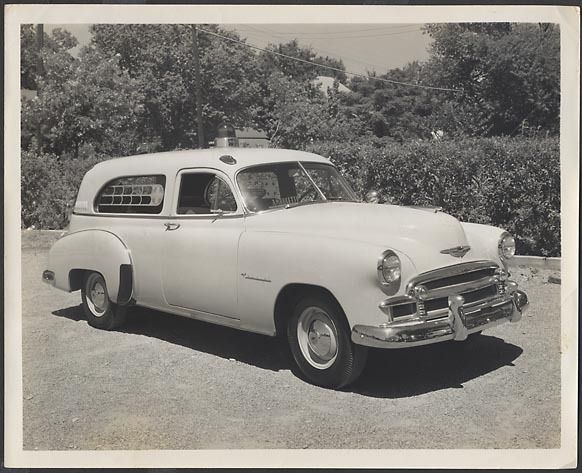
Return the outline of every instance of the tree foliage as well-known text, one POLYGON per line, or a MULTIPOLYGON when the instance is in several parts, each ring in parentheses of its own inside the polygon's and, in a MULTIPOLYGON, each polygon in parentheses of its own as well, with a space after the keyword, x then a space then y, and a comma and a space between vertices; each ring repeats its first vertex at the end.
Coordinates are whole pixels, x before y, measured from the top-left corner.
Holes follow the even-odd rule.
POLYGON ((376 187, 398 204, 439 204, 462 219, 504 226, 516 235, 521 252, 550 255, 559 254, 559 150, 556 136, 559 130, 559 30, 551 24, 430 24, 424 30, 433 40, 428 61, 390 70, 385 75, 351 79, 351 93, 338 92, 338 82, 347 80, 341 60, 322 56, 295 41, 269 46, 265 49, 305 60, 300 62, 247 47, 237 33, 212 25, 202 26, 198 38, 201 80, 195 83, 192 42, 193 28, 189 25, 93 25, 91 43, 72 56, 77 40, 66 31, 55 29, 43 35, 43 51, 39 58, 34 25, 21 26, 21 87, 37 90, 36 98, 22 100, 22 224, 58 229, 65 224, 78 182, 87 168, 105 158, 151 151, 196 147, 197 141, 195 89, 200 88, 203 99, 202 115, 205 138, 211 140, 218 124, 225 119, 237 127, 251 126, 266 132, 274 146, 312 150, 331 157, 360 192, 376 187), (325 93, 313 82, 317 75, 333 75, 337 82, 325 93), (415 84, 449 88, 453 92, 422 88, 415 84), (334 72, 307 62, 331 66, 334 72), (442 136, 456 139, 433 140, 442 136), (40 130, 41 143, 35 142, 40 130))
MULTIPOLYGON (((137 81, 139 89, 144 96, 144 121, 141 125, 143 135, 153 137, 160 149, 190 148, 197 145, 196 128, 195 79, 194 74, 192 40, 193 28, 188 25, 95 25, 91 28, 94 47, 108 55, 119 55, 121 68, 137 81)), ((203 100, 202 115, 206 139, 211 139, 218 124, 226 118, 236 126, 248 125, 260 100, 259 93, 260 87, 259 74, 254 53, 250 50, 201 32, 199 36, 199 51, 201 74, 201 89, 203 100)), ((234 33, 225 31, 215 26, 203 26, 208 30, 236 39, 241 39, 234 33)))
POLYGON ((279 71, 293 80, 301 82, 313 80, 317 75, 331 76, 342 82, 346 82, 347 78, 345 72, 345 67, 342 60, 325 56, 318 55, 311 47, 301 46, 295 38, 287 43, 271 44, 266 47, 267 51, 272 51, 278 53, 277 55, 266 52, 261 52, 259 58, 262 63, 262 69, 279 71), (300 62, 278 55, 279 53, 293 58, 297 58, 305 62, 300 62), (315 66, 309 63, 315 63, 335 69, 334 70, 323 67, 315 66))
POLYGON ((429 24, 424 29, 432 38, 431 56, 426 66, 426 77, 430 77, 433 85, 458 89, 458 93, 444 103, 452 102, 462 117, 463 123, 444 123, 446 127, 473 135, 489 136, 496 135, 513 135, 519 132, 535 132, 541 130, 556 134, 559 129, 560 40, 558 27, 550 24, 469 23, 465 24, 429 24))
POLYGON ((93 25, 91 47, 75 58, 69 52, 78 42, 68 32, 58 29, 44 35, 43 73, 37 78, 36 31, 32 24, 21 28, 22 87, 39 89, 39 99, 25 104, 23 112, 23 147, 31 146, 35 129, 42 127, 46 150, 60 155, 77 156, 88 146, 95 153, 117 153, 189 148, 197 145, 195 90, 199 86, 203 98, 202 117, 205 136, 210 141, 218 124, 225 119, 238 127, 252 126, 266 131, 277 145, 301 147, 312 141, 342 135, 348 140, 369 134, 391 140, 429 139, 442 131, 447 136, 484 136, 547 133, 556 134, 559 127, 559 29, 549 24, 470 23, 466 24, 428 24, 424 30, 433 39, 428 62, 414 62, 380 76, 354 77, 349 85, 353 93, 343 94, 333 90, 327 98, 312 84, 316 75, 332 75, 339 81, 347 80, 341 60, 321 56, 296 40, 267 46, 267 50, 304 60, 300 62, 281 56, 254 50, 205 32, 213 33, 244 43, 236 32, 205 24, 199 32, 200 84, 195 84, 191 25, 93 25), (413 86, 427 85, 456 90, 447 92, 413 86), (309 61, 332 67, 333 71, 310 64, 309 61))
MULTIPOLYGON (((38 50, 36 46, 36 25, 26 24, 21 27, 20 39, 21 55, 21 87, 30 90, 36 90, 37 86, 36 80, 39 57, 38 50)), ((78 40, 67 31, 60 28, 55 28, 50 35, 43 31, 43 49, 53 52, 70 50, 78 44, 78 40)))
POLYGON ((378 137, 387 137, 397 140, 430 138, 436 132, 443 131, 449 136, 497 136, 522 134, 533 135, 540 133, 556 134, 559 130, 559 114, 560 96, 559 31, 556 26, 545 24, 472 23, 466 24, 428 24, 424 30, 433 40, 428 61, 421 64, 413 62, 401 68, 393 69, 384 75, 352 79, 350 87, 355 93, 345 97, 346 113, 361 117, 369 131, 378 137), (383 82, 377 79, 383 79, 454 90, 443 91, 383 82))
POLYGON ((116 156, 134 153, 137 147, 136 127, 142 108, 142 98, 133 80, 120 69, 117 57, 104 56, 93 48, 84 48, 78 58, 71 56, 63 46, 54 50, 45 49, 42 56, 44 68, 44 75, 37 79, 37 96, 23 102, 22 113, 22 142, 25 149, 34 145, 33 139, 37 129, 41 129, 43 150, 58 156, 78 158, 80 154, 116 156))
POLYGON ((391 70, 387 74, 377 77, 373 76, 366 78, 356 77, 352 79, 350 86, 353 93, 342 95, 342 103, 345 115, 358 117, 366 124, 369 131, 379 138, 386 137, 399 141, 410 139, 417 139, 430 138, 434 126, 431 122, 436 103, 434 96, 421 88, 407 86, 398 83, 413 84, 421 83, 423 66, 417 62, 412 62, 404 67, 391 70), (386 82, 379 79, 386 79, 393 82, 386 82))

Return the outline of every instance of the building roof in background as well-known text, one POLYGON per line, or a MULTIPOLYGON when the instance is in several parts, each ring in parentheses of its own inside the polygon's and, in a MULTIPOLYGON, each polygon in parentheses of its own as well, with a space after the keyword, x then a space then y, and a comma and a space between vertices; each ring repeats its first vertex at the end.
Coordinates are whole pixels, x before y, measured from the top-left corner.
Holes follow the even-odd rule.
POLYGON ((267 134, 262 131, 247 127, 243 127, 245 128, 236 129, 236 137, 240 139, 263 139, 267 140, 268 138, 267 134))
POLYGON ((35 98, 37 96, 37 92, 36 90, 32 90, 23 88, 21 90, 21 96, 22 98, 31 99, 35 98))
MULTIPOLYGON (((334 81, 335 80, 333 77, 325 76, 317 76, 313 82, 319 85, 323 93, 328 97, 328 89, 333 89, 334 81)), ((350 93, 351 91, 350 89, 341 83, 339 83, 338 88, 338 92, 350 93)))

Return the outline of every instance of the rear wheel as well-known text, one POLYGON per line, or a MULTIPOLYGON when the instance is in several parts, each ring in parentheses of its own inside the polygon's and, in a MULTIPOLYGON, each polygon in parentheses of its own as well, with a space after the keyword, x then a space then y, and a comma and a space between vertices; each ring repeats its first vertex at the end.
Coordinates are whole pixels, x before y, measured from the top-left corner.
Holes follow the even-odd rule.
POLYGON ((115 304, 109 298, 105 281, 102 275, 96 272, 91 272, 86 276, 82 291, 82 299, 83 307, 88 323, 94 327, 106 330, 112 330, 117 328, 125 322, 126 318, 126 308, 115 304))
POLYGON ((350 331, 341 307, 330 297, 322 295, 306 297, 300 300, 288 322, 287 333, 290 349, 297 366, 306 379, 316 385, 337 389, 348 385, 357 379, 364 367, 367 357, 367 348, 353 343, 350 337, 350 331))

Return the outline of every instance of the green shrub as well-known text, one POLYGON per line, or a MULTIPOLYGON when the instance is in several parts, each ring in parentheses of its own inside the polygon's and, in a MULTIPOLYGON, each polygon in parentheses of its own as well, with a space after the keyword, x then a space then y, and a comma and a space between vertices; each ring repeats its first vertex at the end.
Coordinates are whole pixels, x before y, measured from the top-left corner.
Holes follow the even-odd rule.
POLYGON ((518 254, 556 256, 560 254, 560 187, 559 142, 558 138, 474 138, 451 141, 421 141, 398 143, 377 140, 355 144, 336 142, 315 143, 310 147, 311 151, 329 157, 346 176, 360 196, 372 189, 379 190, 381 200, 401 205, 436 205, 463 221, 489 224, 505 228, 516 237, 518 254))
POLYGON ((52 229, 62 229, 68 225, 68 221, 82 177, 90 168, 103 159, 95 158, 83 160, 59 160, 55 155, 23 151, 21 155, 21 223, 23 228, 52 229))

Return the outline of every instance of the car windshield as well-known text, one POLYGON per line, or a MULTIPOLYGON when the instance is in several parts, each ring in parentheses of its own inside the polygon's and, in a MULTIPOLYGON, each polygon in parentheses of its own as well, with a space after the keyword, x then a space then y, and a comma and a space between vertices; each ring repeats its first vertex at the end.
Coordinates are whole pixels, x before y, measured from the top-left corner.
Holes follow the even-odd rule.
POLYGON ((346 181, 332 165, 304 162, 285 162, 254 166, 241 171, 237 177, 237 182, 246 206, 249 210, 254 212, 276 208, 294 206, 307 203, 330 201, 356 201, 357 197, 346 181))

